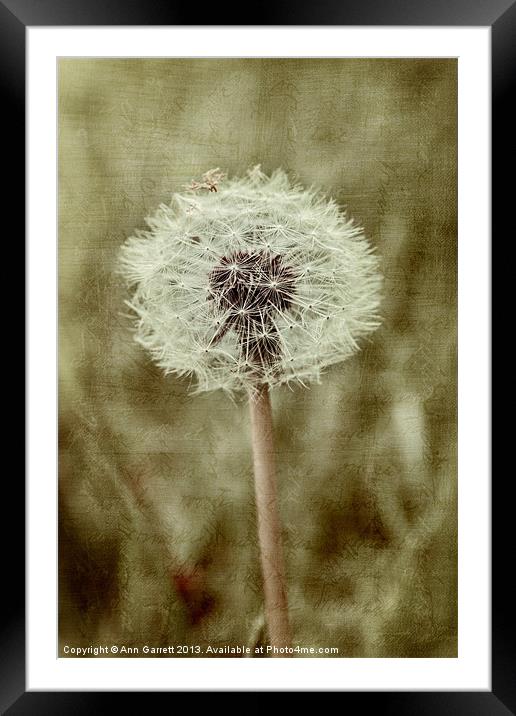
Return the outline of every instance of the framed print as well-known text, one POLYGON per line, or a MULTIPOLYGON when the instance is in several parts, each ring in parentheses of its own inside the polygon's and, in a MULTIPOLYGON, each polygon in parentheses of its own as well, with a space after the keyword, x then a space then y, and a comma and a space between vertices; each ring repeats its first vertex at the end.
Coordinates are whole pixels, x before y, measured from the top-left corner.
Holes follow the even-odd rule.
MULTIPOLYGON (((26 619, 24 632, 20 592, 7 618, 4 709, 9 713, 107 710, 128 692, 209 691, 343 691, 346 699, 366 699, 391 713, 509 713, 515 710, 510 600, 499 582, 508 522, 502 488, 493 491, 495 513, 491 514, 489 347, 490 343, 490 109, 493 96, 494 156, 506 162, 507 116, 503 109, 514 68, 514 6, 451 6, 439 18, 417 4, 401 23, 397 8, 348 6, 346 22, 338 10, 290 12, 287 25, 279 8, 269 25, 191 25, 134 4, 125 18, 120 8, 3 3, 4 73, 13 139, 21 136, 24 85, 27 135, 28 421, 26 503, 26 619)), ((494 176, 493 216, 502 216, 507 189, 494 176)), ((12 582, 22 584, 19 534, 14 529, 12 582)))

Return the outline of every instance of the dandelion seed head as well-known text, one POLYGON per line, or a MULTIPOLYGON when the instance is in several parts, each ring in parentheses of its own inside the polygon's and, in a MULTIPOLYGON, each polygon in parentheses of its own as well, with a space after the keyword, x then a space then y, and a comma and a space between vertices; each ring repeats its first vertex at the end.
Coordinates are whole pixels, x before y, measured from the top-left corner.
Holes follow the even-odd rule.
POLYGON ((253 391, 261 383, 272 387, 286 383, 318 383, 322 370, 353 355, 360 347, 359 341, 380 325, 378 313, 382 281, 378 259, 362 231, 333 201, 314 190, 291 184, 282 169, 267 177, 257 166, 243 177, 226 180, 219 169, 204 174, 201 182, 192 182, 184 194, 174 194, 170 205, 161 204, 156 213, 146 220, 148 231, 138 231, 122 245, 119 267, 133 294, 128 304, 135 314, 135 337, 167 374, 195 375, 198 392, 222 388, 228 392, 253 391))

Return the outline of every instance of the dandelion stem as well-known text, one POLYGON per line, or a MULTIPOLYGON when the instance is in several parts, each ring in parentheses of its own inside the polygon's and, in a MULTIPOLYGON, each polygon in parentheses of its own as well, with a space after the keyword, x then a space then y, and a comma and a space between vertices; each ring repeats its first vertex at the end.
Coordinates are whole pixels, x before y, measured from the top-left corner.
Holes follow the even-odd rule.
MULTIPOLYGON (((281 525, 277 505, 272 414, 268 386, 262 385, 250 397, 250 407, 257 516, 265 602, 265 614, 270 645, 279 649, 291 646, 291 639, 281 533, 281 525)), ((281 657, 290 655, 273 652, 272 656, 281 657)))

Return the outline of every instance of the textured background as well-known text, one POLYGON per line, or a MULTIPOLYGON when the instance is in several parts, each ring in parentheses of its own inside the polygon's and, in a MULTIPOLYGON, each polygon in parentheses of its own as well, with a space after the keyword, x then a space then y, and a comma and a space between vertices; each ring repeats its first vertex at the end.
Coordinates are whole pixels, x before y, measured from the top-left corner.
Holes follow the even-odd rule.
POLYGON ((451 657, 457 654, 456 373, 456 60, 88 60, 62 59, 59 64, 60 460, 59 491, 60 643, 78 646, 112 643, 134 646, 254 644, 263 639, 260 576, 256 537, 248 418, 245 404, 234 404, 220 392, 190 397, 188 381, 163 377, 132 338, 124 307, 125 289, 113 273, 118 247, 174 191, 214 166, 236 175, 258 162, 267 173, 279 165, 305 184, 317 183, 338 199, 363 226, 381 256, 385 279, 384 324, 355 358, 328 371, 322 383, 307 390, 278 389, 273 395, 277 437, 277 459, 294 642, 302 646, 336 646, 345 657, 451 657))

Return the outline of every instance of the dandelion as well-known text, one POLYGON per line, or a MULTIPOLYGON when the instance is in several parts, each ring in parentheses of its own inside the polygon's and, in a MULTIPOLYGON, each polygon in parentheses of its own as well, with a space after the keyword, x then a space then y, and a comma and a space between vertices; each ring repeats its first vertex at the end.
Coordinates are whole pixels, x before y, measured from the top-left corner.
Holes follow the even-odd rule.
POLYGON ((280 385, 318 383, 325 368, 350 357, 360 348, 360 340, 378 327, 381 281, 378 260, 361 227, 340 210, 336 203, 316 190, 293 185, 281 169, 266 177, 258 165, 244 177, 227 180, 219 168, 206 172, 200 181, 193 181, 183 194, 175 194, 170 205, 161 205, 155 215, 147 219, 148 230, 138 232, 123 245, 119 265, 133 292, 128 303, 136 317, 135 339, 148 350, 165 373, 194 377, 197 392, 222 389, 233 395, 249 395, 259 535, 269 640, 273 646, 289 646, 290 637, 279 518, 277 514, 272 425, 269 390, 280 385))

